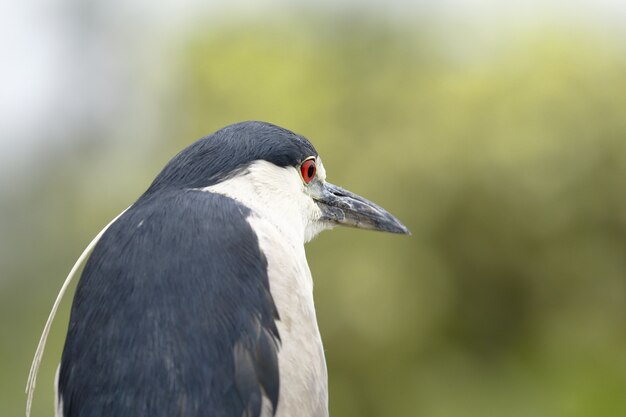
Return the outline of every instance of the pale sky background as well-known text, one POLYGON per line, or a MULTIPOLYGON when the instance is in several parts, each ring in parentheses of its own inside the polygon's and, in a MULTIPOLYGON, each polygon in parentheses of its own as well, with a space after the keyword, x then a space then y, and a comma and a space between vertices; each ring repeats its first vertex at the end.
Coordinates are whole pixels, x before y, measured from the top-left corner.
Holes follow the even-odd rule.
POLYGON ((608 38, 626 41, 626 0, 575 1, 567 0, 546 1, 450 0, 389 0, 385 1, 321 0, 306 2, 242 0, 221 4, 196 0, 156 2, 144 0, 101 0, 86 2, 79 0, 27 0, 0 2, 0 184, 9 182, 17 175, 32 168, 49 152, 62 150, 70 136, 76 137, 82 124, 101 126, 106 131, 111 130, 128 100, 147 100, 131 94, 144 90, 128 88, 135 81, 131 69, 138 66, 157 67, 163 65, 167 57, 165 45, 170 44, 179 36, 194 27, 239 19, 262 19, 273 14, 288 13, 302 7, 332 11, 338 9, 372 10, 383 19, 396 19, 410 22, 417 17, 431 21, 448 21, 464 30, 444 35, 458 50, 475 47, 475 43, 501 41, 499 29, 529 29, 535 26, 560 25, 594 31, 608 38), (80 86, 81 95, 72 95, 76 85, 80 86))

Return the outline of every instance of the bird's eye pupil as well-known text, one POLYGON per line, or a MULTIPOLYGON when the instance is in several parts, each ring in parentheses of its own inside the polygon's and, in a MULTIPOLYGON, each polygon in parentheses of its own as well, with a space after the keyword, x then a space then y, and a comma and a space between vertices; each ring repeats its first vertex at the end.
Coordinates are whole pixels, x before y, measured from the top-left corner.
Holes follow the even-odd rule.
POLYGON ((306 184, 309 184, 315 176, 316 172, 316 167, 315 160, 313 159, 309 159, 305 161, 304 161, 301 166, 301 172, 303 180, 306 184))

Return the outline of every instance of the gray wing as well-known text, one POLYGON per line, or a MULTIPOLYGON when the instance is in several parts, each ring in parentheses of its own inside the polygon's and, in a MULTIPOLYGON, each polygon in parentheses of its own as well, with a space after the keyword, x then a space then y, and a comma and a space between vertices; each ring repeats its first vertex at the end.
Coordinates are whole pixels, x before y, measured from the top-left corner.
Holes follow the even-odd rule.
POLYGON ((250 214, 245 207, 226 197, 205 192, 187 190, 155 193, 141 199, 108 229, 96 246, 85 267, 74 298, 66 341, 58 374, 59 417, 159 417, 208 415, 218 417, 260 417, 265 399, 271 403, 274 415, 279 398, 279 375, 277 355, 280 339, 275 322, 279 317, 269 290, 266 260, 259 248, 257 238, 245 218, 250 214))

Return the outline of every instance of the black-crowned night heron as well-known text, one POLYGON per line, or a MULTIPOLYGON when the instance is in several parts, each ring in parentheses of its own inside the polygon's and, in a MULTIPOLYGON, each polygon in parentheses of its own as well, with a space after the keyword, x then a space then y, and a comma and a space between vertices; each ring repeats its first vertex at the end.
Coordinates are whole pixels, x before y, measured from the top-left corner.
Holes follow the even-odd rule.
MULTIPOLYGON (((303 245, 323 230, 339 225, 407 234, 408 230, 384 209, 359 196, 326 182, 326 173, 320 158, 308 139, 263 121, 233 124, 194 143, 171 160, 144 194, 92 241, 93 248, 76 290, 64 349, 57 374, 57 415, 67 417, 248 417, 267 416, 302 417, 328 415, 327 370, 313 302, 313 284, 303 245)), ((31 389, 41 355, 39 348, 30 380, 31 389)))

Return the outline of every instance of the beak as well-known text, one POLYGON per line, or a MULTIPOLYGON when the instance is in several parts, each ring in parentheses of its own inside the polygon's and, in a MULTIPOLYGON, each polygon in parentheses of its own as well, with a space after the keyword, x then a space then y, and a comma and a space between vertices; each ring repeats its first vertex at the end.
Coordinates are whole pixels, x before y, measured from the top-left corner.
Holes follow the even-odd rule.
POLYGON ((330 183, 325 183, 321 185, 321 193, 318 188, 318 195, 313 197, 322 212, 321 220, 334 224, 393 233, 410 234, 410 232, 400 221, 384 209, 364 198, 330 183))

